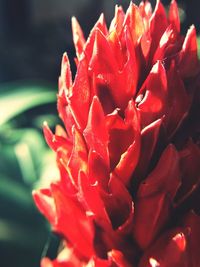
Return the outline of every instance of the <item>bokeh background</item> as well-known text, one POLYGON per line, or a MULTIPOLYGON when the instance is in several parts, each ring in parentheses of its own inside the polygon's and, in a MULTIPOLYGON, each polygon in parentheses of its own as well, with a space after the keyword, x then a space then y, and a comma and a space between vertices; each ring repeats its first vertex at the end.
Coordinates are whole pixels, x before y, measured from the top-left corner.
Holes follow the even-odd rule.
MULTIPOLYGON (((60 64, 63 52, 67 51, 72 64, 73 73, 75 73, 75 67, 73 60, 75 53, 72 42, 71 27, 71 17, 76 16, 81 24, 86 37, 97 19, 100 13, 104 12, 107 22, 111 21, 114 11, 115 4, 120 4, 126 9, 131 1, 127 0, 72 0, 0 0, 0 266, 5 267, 38 267, 41 257, 47 255, 53 258, 56 254, 59 244, 59 238, 51 233, 49 226, 36 209, 32 200, 31 191, 38 186, 45 183, 57 176, 54 156, 45 143, 42 134, 42 123, 45 119, 53 129, 59 122, 56 109, 57 80, 60 72, 60 64)), ((191 24, 195 24, 198 34, 200 30, 200 20, 198 4, 198 0, 179 1, 183 34, 191 24)), ((170 1, 163 1, 164 5, 168 7, 170 1)), ((156 1, 150 1, 154 7, 156 1)))

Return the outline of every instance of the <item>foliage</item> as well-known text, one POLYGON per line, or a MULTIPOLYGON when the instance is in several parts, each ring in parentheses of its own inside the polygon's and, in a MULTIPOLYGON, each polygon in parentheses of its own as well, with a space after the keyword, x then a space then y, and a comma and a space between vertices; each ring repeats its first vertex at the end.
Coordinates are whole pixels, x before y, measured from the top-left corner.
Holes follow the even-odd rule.
POLYGON ((2 85, 0 89, 0 147, 1 151, 0 156, 0 244, 1 266, 15 266, 26 267, 39 266, 39 262, 41 257, 41 252, 50 234, 48 225, 38 213, 32 200, 32 196, 31 191, 45 171, 45 177, 48 177, 48 169, 46 163, 46 157, 50 163, 51 155, 44 141, 43 135, 41 129, 41 123, 44 117, 54 124, 57 122, 54 116, 55 110, 56 93, 50 86, 38 85, 28 85, 24 83, 2 85), (52 103, 54 106, 54 111, 52 108, 52 103), (47 111, 49 115, 45 114, 47 111))

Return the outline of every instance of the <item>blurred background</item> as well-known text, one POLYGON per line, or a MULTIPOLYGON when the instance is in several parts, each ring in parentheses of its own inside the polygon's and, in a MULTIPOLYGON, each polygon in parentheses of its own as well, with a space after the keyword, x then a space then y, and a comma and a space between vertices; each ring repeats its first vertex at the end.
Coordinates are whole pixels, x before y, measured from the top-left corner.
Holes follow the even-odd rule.
MULTIPOLYGON (((37 211, 32 200, 31 191, 38 186, 57 176, 54 156, 45 143, 42 133, 42 124, 45 119, 52 128, 59 122, 56 109, 57 80, 60 72, 60 64, 63 52, 67 51, 72 62, 75 54, 72 42, 71 27, 71 17, 76 15, 87 37, 100 13, 104 12, 107 22, 110 23, 114 10, 115 4, 120 4, 126 9, 131 1, 127 0, 95 0, 0 0, 0 152, 0 266, 5 267, 38 267, 41 257, 47 255, 53 258, 59 243, 58 237, 52 234, 48 224, 37 211)), ((179 1, 183 34, 193 22, 199 34, 200 28, 200 19, 197 0, 190 1, 179 1)), ((163 1, 164 5, 168 7, 170 1, 163 1)), ((74 63, 71 70, 75 73, 74 63)), ((150 1, 154 7, 156 1, 150 1)))

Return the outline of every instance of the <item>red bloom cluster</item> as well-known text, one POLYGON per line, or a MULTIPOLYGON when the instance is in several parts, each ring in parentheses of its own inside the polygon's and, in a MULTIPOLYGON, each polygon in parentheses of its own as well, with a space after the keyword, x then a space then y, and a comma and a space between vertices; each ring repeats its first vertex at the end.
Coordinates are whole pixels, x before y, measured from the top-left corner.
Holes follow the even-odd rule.
POLYGON ((200 70, 197 55, 196 29, 192 25, 184 38, 180 33, 180 25, 177 4, 172 0, 167 17, 163 5, 158 0, 153 13, 149 1, 142 2, 138 7, 132 3, 125 14, 121 7, 116 7, 114 18, 108 30, 102 14, 95 25, 86 41, 79 25, 75 18, 72 19, 73 38, 76 50, 77 73, 73 82, 67 53, 63 56, 61 76, 59 80, 58 111, 66 130, 58 126, 54 135, 46 124, 44 132, 47 143, 56 153, 60 179, 51 183, 49 187, 34 192, 34 199, 40 211, 47 217, 54 231, 63 237, 63 249, 54 261, 44 257, 41 267, 76 267, 80 266, 109 267, 200 267, 200 218, 198 214, 200 210, 200 159, 199 136, 200 125, 198 120, 200 101, 200 70))

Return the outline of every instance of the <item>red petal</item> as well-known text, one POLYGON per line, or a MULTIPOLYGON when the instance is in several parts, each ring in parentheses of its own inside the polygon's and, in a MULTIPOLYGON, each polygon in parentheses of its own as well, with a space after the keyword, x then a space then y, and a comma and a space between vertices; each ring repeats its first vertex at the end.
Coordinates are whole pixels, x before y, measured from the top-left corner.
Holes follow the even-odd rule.
POLYGON ((137 242, 143 249, 149 246, 159 232, 163 227, 169 218, 171 205, 174 197, 180 185, 180 174, 179 167, 178 154, 173 146, 169 145, 165 150, 162 155, 156 167, 144 181, 140 186, 138 191, 137 198, 135 204, 134 229, 134 236, 137 242))
POLYGON ((125 63, 124 67, 120 73, 121 75, 121 86, 124 86, 125 90, 123 92, 125 100, 125 107, 130 99, 134 97, 136 92, 139 76, 140 69, 141 65, 138 54, 137 53, 130 35, 130 32, 128 28, 125 28, 125 33, 124 31, 127 52, 127 60, 125 63), (134 69, 134 73, 133 75, 133 71, 134 69))
POLYGON ((182 39, 178 34, 176 30, 173 25, 170 25, 163 34, 159 42, 159 46, 157 48, 153 57, 153 61, 151 62, 155 63, 158 60, 164 60, 164 62, 170 59, 170 57, 176 55, 174 54, 178 53, 181 48, 182 43, 182 39))
POLYGON ((67 53, 64 53, 63 55, 61 67, 61 76, 59 78, 59 90, 60 92, 58 93, 62 94, 61 92, 62 90, 66 90, 68 91, 72 85, 72 76, 70 67, 70 63, 68 58, 67 53))
POLYGON ((74 17, 72 17, 72 27, 73 39, 76 51, 76 53, 78 60, 80 60, 82 52, 83 52, 84 47, 85 43, 85 39, 81 28, 76 18, 74 17))
POLYGON ((138 164, 137 163, 136 169, 133 175, 135 181, 136 178, 138 182, 145 177, 147 171, 149 166, 150 162, 152 156, 157 143, 158 143, 158 139, 160 131, 161 126, 163 122, 163 119, 158 119, 149 125, 144 128, 141 133, 141 151, 138 164))
POLYGON ((66 130, 69 137, 71 137, 72 133, 72 131, 71 133, 72 127, 75 123, 73 116, 71 112, 71 110, 68 104, 68 98, 66 94, 67 93, 63 91, 61 95, 59 95, 58 94, 57 105, 59 116, 62 120, 64 124, 66 130))
POLYGON ((94 184, 90 184, 90 182, 88 178, 84 173, 80 172, 79 177, 79 199, 81 203, 85 205, 85 208, 92 218, 94 218, 95 222, 106 230, 111 230, 111 226, 109 218, 106 211, 104 203, 101 198, 99 190, 99 186, 98 183, 94 184))
POLYGON ((95 256, 88 262, 88 264, 84 267, 113 267, 112 262, 109 260, 104 260, 95 256))
POLYGON ((55 225, 57 216, 56 215, 56 208, 54 200, 51 196, 51 194, 50 190, 46 189, 43 189, 39 190, 34 190, 32 194, 36 205, 37 205, 37 207, 40 211, 49 221, 52 225, 55 225))
POLYGON ((180 152, 179 151, 180 157, 180 165, 182 176, 182 181, 181 186, 177 194, 176 199, 177 202, 180 203, 191 195, 197 188, 200 184, 200 150, 198 146, 196 145, 190 140, 180 152))
POLYGON ((93 99, 89 112, 87 125, 83 133, 84 136, 89 149, 96 151, 101 157, 103 159, 104 159, 106 165, 109 166, 108 145, 108 134, 105 123, 105 119, 103 110, 101 104, 96 96, 93 99))
POLYGON ((93 184, 98 183, 100 187, 104 189, 105 190, 107 190, 108 183, 109 177, 109 171, 108 167, 105 162, 105 161, 96 151, 92 151, 90 150, 88 158, 88 176, 91 184, 93 184))
POLYGON ((96 32, 97 30, 101 32, 104 36, 107 36, 108 32, 107 27, 105 21, 104 15, 102 14, 101 14, 98 20, 91 31, 89 36, 86 42, 85 46, 84 53, 89 62, 92 56, 94 44, 96 32))
POLYGON ((200 68, 197 53, 197 42, 196 31, 194 25, 192 25, 188 31, 183 44, 182 49, 177 59, 177 60, 181 75, 183 78, 187 78, 195 76, 200 70, 200 68))
POLYGON ((186 92, 185 87, 182 80, 179 75, 179 74, 176 69, 177 65, 176 67, 173 61, 170 68, 170 69, 167 75, 168 77, 168 88, 169 96, 168 109, 166 113, 165 122, 167 134, 169 139, 172 137, 177 130, 185 118, 188 114, 190 106, 190 100, 187 93, 186 92))
POLYGON ((63 148, 68 150, 71 151, 72 144, 69 140, 64 137, 58 135, 54 135, 48 126, 48 125, 45 121, 43 127, 43 128, 45 139, 50 148, 55 151, 60 148, 63 147, 63 148))
POLYGON ((141 14, 144 20, 145 18, 148 22, 152 15, 152 8, 151 3, 147 0, 144 2, 143 0, 139 5, 139 9, 141 14))
MULTIPOLYGON (((143 95, 144 95, 142 101, 138 103, 138 108, 141 115, 141 119, 142 127, 143 128, 151 123, 165 115, 165 111, 168 104, 167 101, 168 94, 167 85, 167 80, 166 73, 165 69, 160 61, 158 61, 153 67, 143 86, 141 90, 139 91, 138 96, 143 95)), ((136 100, 137 102, 137 97, 136 100)))
POLYGON ((113 250, 109 252, 108 253, 108 257, 111 261, 115 263, 117 267, 134 267, 133 264, 128 263, 125 256, 122 254, 123 253, 117 250, 113 250))
POLYGON ((144 26, 143 19, 141 15, 140 10, 136 5, 131 2, 130 1, 130 5, 126 13, 126 15, 124 21, 124 27, 127 26, 128 26, 129 29, 133 40, 134 44, 136 44, 138 40, 144 33, 144 26))
POLYGON ((145 252, 139 264, 139 267, 192 267, 191 263, 190 254, 188 254, 188 243, 187 245, 188 232, 186 229, 182 228, 178 229, 175 229, 168 232, 163 235, 148 249, 145 252))
POLYGON ((57 184, 52 184, 51 186, 52 196, 55 201, 57 217, 56 225, 54 225, 54 229, 59 233, 63 234, 67 240, 69 240, 80 254, 86 257, 90 257, 94 253, 93 248, 93 243, 94 233, 93 224, 87 216, 85 212, 78 202, 73 198, 68 196, 62 192, 63 188, 57 184))
POLYGON ((169 22, 173 25, 174 25, 178 33, 179 31, 180 33, 180 22, 179 13, 178 6, 176 2, 176 0, 172 0, 170 5, 169 12, 169 22))
POLYGON ((116 31, 118 35, 119 36, 122 30, 123 26, 124 19, 125 15, 122 7, 116 5, 115 8, 115 15, 112 21, 111 22, 109 30, 109 32, 116 31))
POLYGON ((115 71, 117 69, 116 62, 114 55, 108 42, 106 38, 103 34, 99 29, 96 29, 94 46, 93 49, 93 53, 89 64, 89 68, 93 71, 94 71, 96 75, 100 74, 111 73, 115 71))
POLYGON ((157 0, 156 6, 150 20, 150 34, 152 39, 151 48, 151 55, 152 57, 159 43, 161 37, 166 29, 168 25, 167 19, 164 7, 163 6, 160 1, 161 0, 157 0))
POLYGON ((82 266, 84 263, 79 260, 76 255, 73 249, 67 244, 66 246, 66 243, 64 249, 60 252, 55 260, 51 260, 48 258, 43 258, 41 262, 41 267, 73 267, 82 266))
POLYGON ((115 167, 114 172, 121 180, 124 184, 128 184, 130 177, 134 170, 138 161, 140 152, 140 128, 139 119, 135 105, 132 100, 130 101, 127 108, 125 112, 125 119, 123 122, 118 116, 115 120, 113 126, 109 125, 109 136, 110 134, 109 141, 110 139, 109 147, 109 151, 111 163, 111 168, 115 167), (119 140, 123 140, 124 141, 119 143, 119 140))
POLYGON ((110 194, 108 195, 104 194, 104 203, 106 207, 108 214, 110 217, 113 227, 117 232, 121 234, 126 234, 131 232, 134 212, 134 205, 132 201, 132 199, 128 191, 121 181, 115 175, 111 175, 110 181, 109 184, 109 190, 110 194))
POLYGON ((108 35, 107 39, 114 54, 116 59, 118 69, 120 70, 123 69, 125 62, 124 63, 125 59, 125 56, 123 52, 119 37, 116 31, 117 30, 112 30, 114 31, 110 32, 109 37, 108 35))
POLYGON ((69 103, 74 119, 76 122, 79 128, 83 130, 85 128, 87 121, 88 114, 89 110, 91 93, 90 91, 90 87, 88 75, 88 67, 86 61, 87 60, 83 57, 80 61, 78 65, 78 69, 77 72, 73 86, 71 95, 69 97, 69 103))
POLYGON ((83 137, 78 130, 74 127, 73 128, 73 148, 71 154, 71 155, 67 164, 67 168, 71 177, 76 185, 77 185, 79 171, 83 171, 85 174, 87 171, 87 162, 88 152, 83 137))
POLYGON ((193 264, 189 266, 193 266, 196 267, 200 266, 199 248, 200 246, 200 217, 193 212, 189 212, 185 217, 183 222, 183 226, 188 227, 189 229, 190 234, 189 239, 190 252, 189 256, 193 264))

